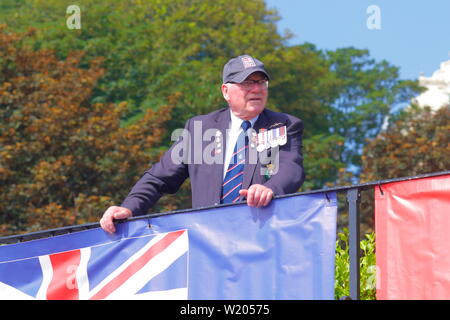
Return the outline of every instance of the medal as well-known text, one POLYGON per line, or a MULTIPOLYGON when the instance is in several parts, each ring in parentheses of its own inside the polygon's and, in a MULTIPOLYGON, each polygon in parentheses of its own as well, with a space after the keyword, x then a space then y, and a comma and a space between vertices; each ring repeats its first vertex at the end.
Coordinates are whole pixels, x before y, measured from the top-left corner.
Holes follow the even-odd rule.
POLYGON ((268 140, 268 131, 264 129, 263 135, 264 147, 265 149, 269 149, 270 148, 270 144, 268 140))
POLYGON ((281 145, 285 145, 287 142, 287 133, 286 126, 284 126, 277 129, 279 129, 279 133, 278 140, 279 138, 278 144, 281 145))
POLYGON ((277 128, 270 130, 269 139, 270 147, 273 148, 277 147, 279 145, 278 136, 278 128, 277 128))
POLYGON ((252 131, 252 136, 250 140, 250 146, 251 148, 255 148, 256 147, 258 143, 258 139, 257 135, 255 131, 252 131))
POLYGON ((260 129, 259 133, 257 135, 257 150, 258 152, 262 152, 265 148, 265 137, 264 132, 265 134, 265 129, 260 129))
POLYGON ((222 151, 222 134, 220 130, 217 130, 215 134, 215 153, 216 155, 221 153, 222 151))

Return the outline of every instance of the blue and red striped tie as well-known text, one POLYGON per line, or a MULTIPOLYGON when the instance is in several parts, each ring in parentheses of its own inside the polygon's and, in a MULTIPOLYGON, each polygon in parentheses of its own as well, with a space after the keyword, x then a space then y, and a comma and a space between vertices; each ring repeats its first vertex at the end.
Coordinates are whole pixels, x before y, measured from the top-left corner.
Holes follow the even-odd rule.
POLYGON ((250 121, 244 121, 241 125, 243 132, 241 132, 237 140, 224 180, 222 187, 222 192, 221 203, 232 203, 238 201, 240 197, 239 192, 241 190, 243 181, 244 168, 246 156, 246 150, 248 147, 248 137, 245 132, 251 127, 250 121))

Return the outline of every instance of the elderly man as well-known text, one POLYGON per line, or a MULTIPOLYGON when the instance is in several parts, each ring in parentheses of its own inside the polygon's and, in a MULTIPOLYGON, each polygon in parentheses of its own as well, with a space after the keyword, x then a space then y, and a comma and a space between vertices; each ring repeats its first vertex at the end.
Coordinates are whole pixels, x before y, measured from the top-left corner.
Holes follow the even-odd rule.
POLYGON ((100 221, 101 227, 108 232, 115 232, 114 219, 122 219, 146 213, 164 193, 175 193, 186 179, 190 178, 192 193, 192 207, 196 208, 234 202, 246 199, 247 205, 256 207, 267 206, 275 195, 281 195, 296 192, 304 181, 302 150, 302 139, 303 125, 301 120, 288 114, 271 111, 265 108, 268 97, 268 87, 269 75, 262 62, 248 55, 231 58, 224 67, 223 72, 222 94, 229 107, 215 111, 206 115, 197 116, 187 121, 185 130, 188 134, 188 138, 178 140, 163 156, 160 161, 152 166, 140 179, 120 206, 112 206, 107 209, 100 221), (201 134, 199 143, 191 143, 191 134, 198 141, 199 129, 215 133, 209 141, 201 134), (215 162, 201 157, 214 157, 215 162), (181 153, 181 159, 173 154, 181 153))

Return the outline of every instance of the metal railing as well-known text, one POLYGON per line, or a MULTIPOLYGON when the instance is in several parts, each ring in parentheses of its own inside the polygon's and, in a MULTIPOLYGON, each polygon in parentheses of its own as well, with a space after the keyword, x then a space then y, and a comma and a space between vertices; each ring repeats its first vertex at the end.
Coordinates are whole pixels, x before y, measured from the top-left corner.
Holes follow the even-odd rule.
MULTIPOLYGON (((360 300, 360 215, 359 206, 361 198, 361 191, 368 190, 377 187, 382 193, 382 185, 395 182, 406 181, 437 176, 450 175, 450 171, 445 171, 427 174, 398 178, 375 181, 361 184, 322 189, 280 196, 276 196, 275 199, 309 194, 333 192, 339 193, 346 192, 346 198, 348 205, 349 246, 350 266, 350 299, 355 300, 360 300)), ((0 244, 9 244, 16 243, 44 238, 81 231, 88 229, 100 227, 100 223, 89 223, 80 225, 59 228, 46 230, 19 235, 0 237, 0 244)), ((199 208, 182 210, 178 210, 160 213, 153 213, 141 216, 133 217, 118 222, 153 218, 172 214, 176 214, 234 205, 243 203, 242 202, 230 204, 224 204, 199 208)))

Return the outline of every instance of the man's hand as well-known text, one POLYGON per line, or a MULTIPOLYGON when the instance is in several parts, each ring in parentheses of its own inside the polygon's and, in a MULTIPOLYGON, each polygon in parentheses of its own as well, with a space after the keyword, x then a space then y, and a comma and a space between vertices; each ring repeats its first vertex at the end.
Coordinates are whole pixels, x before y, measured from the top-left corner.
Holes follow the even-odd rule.
POLYGON ((132 212, 128 209, 123 207, 115 206, 110 206, 105 212, 103 216, 100 221, 100 224, 103 230, 110 233, 114 233, 116 231, 113 220, 116 219, 124 219, 132 216, 132 212))
POLYGON ((248 206, 257 207, 266 206, 270 203, 274 195, 273 191, 269 188, 259 184, 254 184, 249 187, 249 189, 243 189, 239 191, 240 195, 246 197, 248 206))

